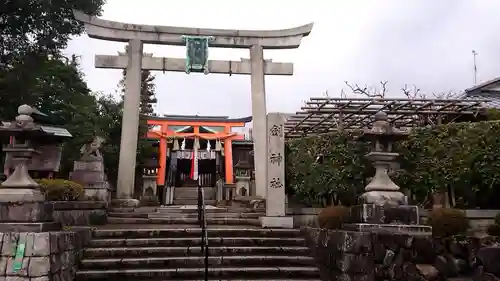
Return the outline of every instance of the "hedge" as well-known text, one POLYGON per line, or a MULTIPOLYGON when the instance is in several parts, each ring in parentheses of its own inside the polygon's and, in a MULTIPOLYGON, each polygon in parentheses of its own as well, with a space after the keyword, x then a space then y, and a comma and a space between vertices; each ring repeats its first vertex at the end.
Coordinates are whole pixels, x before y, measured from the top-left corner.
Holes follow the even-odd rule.
MULTIPOLYGON (((457 123, 417 129, 413 130, 408 139, 398 144, 396 149, 401 155, 400 159, 401 169, 393 172, 393 179, 403 188, 410 190, 416 203, 423 204, 432 192, 454 189, 457 205, 463 207, 480 207, 487 208, 500 207, 500 202, 495 202, 500 193, 500 121, 487 121, 471 123, 457 123)), ((353 204, 366 185, 367 178, 372 177, 374 173, 372 165, 364 157, 371 145, 358 139, 362 132, 337 132, 330 134, 292 140, 287 143, 287 165, 286 169, 287 191, 296 199, 307 205, 327 205, 332 202, 347 205, 353 204)))
POLYGON ((73 181, 60 179, 37 179, 36 181, 40 184, 40 188, 41 192, 45 195, 46 200, 51 201, 77 201, 83 199, 84 195, 84 189, 82 185, 73 181))

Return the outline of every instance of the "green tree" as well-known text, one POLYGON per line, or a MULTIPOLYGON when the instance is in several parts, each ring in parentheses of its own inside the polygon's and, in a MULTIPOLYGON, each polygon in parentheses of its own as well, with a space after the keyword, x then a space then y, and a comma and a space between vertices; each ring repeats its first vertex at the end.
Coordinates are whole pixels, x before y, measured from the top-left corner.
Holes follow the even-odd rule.
POLYGON ((103 95, 98 98, 97 102, 99 110, 98 123, 100 126, 100 132, 102 132, 102 136, 106 139, 102 152, 103 152, 105 171, 109 181, 112 186, 116 186, 118 172, 119 154, 121 135, 121 128, 123 112, 123 100, 118 100, 111 95, 103 95))
POLYGON ((17 106, 24 103, 36 106, 43 110, 53 112, 65 120, 77 114, 70 106, 86 107, 94 101, 81 74, 78 69, 78 63, 76 57, 66 59, 60 55, 60 50, 66 46, 70 37, 83 33, 83 25, 73 19, 73 9, 81 10, 92 15, 99 15, 105 0, 4 0, 0 5, 0 102, 2 106, 0 110, 0 118, 4 119, 13 118, 16 114, 17 106), (68 103, 68 98, 74 102, 68 103))
POLYGON ((65 48, 71 36, 78 35, 83 32, 83 24, 74 20, 73 13, 73 9, 81 10, 91 15, 99 15, 106 0, 3 0, 0 5, 0 69, 5 69, 18 60, 25 61, 27 54, 37 54, 29 57, 31 59, 36 59, 44 56, 48 54, 58 54, 61 49, 65 48))
POLYGON ((4 80, 0 80, 0 86, 11 93, 17 93, 17 97, 10 97, 0 96, 0 101, 7 105, 0 108, 0 115, 3 120, 12 120, 17 114, 17 107, 22 104, 28 104, 34 106, 43 112, 50 115, 51 121, 68 129, 74 137, 65 144, 61 166, 61 176, 68 175, 72 168, 72 163, 80 157, 79 148, 96 134, 102 134, 107 131, 106 125, 110 122, 104 118, 108 118, 99 106, 97 98, 89 89, 83 79, 83 75, 79 69, 77 59, 74 55, 71 59, 47 58, 39 63, 32 65, 28 72, 27 65, 15 67, 4 80), (12 80, 16 80, 16 83, 5 83, 12 80))

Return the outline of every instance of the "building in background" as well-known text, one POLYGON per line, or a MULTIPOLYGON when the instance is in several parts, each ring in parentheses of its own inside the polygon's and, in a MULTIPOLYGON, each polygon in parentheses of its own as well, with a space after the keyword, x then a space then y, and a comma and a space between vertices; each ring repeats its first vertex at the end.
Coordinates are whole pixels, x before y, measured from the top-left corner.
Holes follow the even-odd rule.
MULTIPOLYGON (((209 197, 211 188, 215 193, 217 183, 222 182, 227 185, 235 184, 235 166, 242 158, 244 162, 250 162, 253 170, 253 158, 250 159, 253 143, 251 137, 251 130, 245 127, 252 119, 251 117, 237 118, 232 119, 226 116, 169 115, 161 117, 147 116, 150 128, 146 138, 159 141, 159 166, 157 177, 158 193, 162 204, 173 204, 176 196, 184 193, 188 194, 187 190, 193 189, 199 183, 204 187, 209 197)), ((188 198, 178 199, 179 204, 192 203, 181 200, 196 200, 192 194, 188 198)))

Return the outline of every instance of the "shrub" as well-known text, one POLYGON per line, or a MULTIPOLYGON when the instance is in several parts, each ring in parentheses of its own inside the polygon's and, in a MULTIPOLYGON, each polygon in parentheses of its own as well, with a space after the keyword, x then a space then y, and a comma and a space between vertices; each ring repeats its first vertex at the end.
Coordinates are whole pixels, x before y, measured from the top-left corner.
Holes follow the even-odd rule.
POLYGON ((494 223, 493 224, 488 226, 487 231, 488 234, 492 236, 500 236, 500 213, 499 213, 495 216, 494 221, 494 223))
POLYGON ((427 224, 432 226, 432 231, 434 236, 441 237, 446 237, 455 235, 464 234, 467 232, 469 226, 469 222, 465 214, 462 210, 451 208, 437 208, 439 209, 430 210, 428 214, 427 224))
POLYGON ((494 220, 494 224, 499 225, 500 225, 500 213, 499 213, 495 216, 494 220))
POLYGON ((333 229, 340 229, 349 217, 350 211, 348 207, 340 206, 330 206, 325 208, 318 214, 317 219, 318 225, 320 228, 333 229))
POLYGON ((498 224, 491 224, 493 225, 489 225, 487 229, 487 234, 493 236, 500 236, 500 225, 498 224))
POLYGON ((41 192, 45 195, 46 200, 51 201, 76 201, 82 199, 84 196, 84 189, 82 185, 78 183, 72 181, 60 179, 38 179, 37 181, 40 185, 41 192))

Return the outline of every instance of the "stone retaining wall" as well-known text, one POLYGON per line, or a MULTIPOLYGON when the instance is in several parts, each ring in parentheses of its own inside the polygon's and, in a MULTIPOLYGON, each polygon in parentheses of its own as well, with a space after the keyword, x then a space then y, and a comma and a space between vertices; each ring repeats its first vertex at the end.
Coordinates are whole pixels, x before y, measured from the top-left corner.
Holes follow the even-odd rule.
POLYGON ((84 244, 89 237, 89 233, 85 234, 85 231, 61 231, 59 232, 50 232, 34 233, 30 232, 12 233, 0 233, 1 240, 0 275, 0 280, 11 281, 73 281, 79 261, 81 257, 84 244), (18 260, 22 263, 21 269, 15 272, 14 267, 17 245, 24 243, 25 247, 24 257, 18 260))
POLYGON ((320 213, 323 208, 310 208, 292 207, 288 207, 286 212, 288 216, 293 216, 294 222, 294 227, 298 227, 311 225, 315 220, 318 213, 320 213))
POLYGON ((445 239, 437 239, 427 235, 411 235, 394 233, 357 232, 338 230, 328 230, 312 228, 303 228, 307 243, 320 268, 322 280, 348 280, 427 281, 435 281, 455 277, 472 276, 476 281, 500 280, 500 239, 493 237, 478 238, 474 237, 453 237, 445 239))
POLYGON ((101 225, 107 223, 107 211, 106 213, 107 204, 106 202, 90 201, 53 201, 54 209, 53 216, 54 220, 64 226, 78 226, 101 225))
MULTIPOLYGON (((469 219, 470 223, 470 227, 473 232, 484 232, 487 226, 493 223, 493 220, 496 214, 500 213, 500 210, 482 210, 470 209, 465 211, 466 215, 469 219)), ((312 225, 315 220, 316 216, 323 208, 309 208, 293 207, 289 207, 286 214, 294 216, 294 223, 295 227, 308 226, 312 225)), ((419 211, 422 218, 425 220, 428 210, 420 209, 419 211)))

